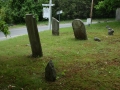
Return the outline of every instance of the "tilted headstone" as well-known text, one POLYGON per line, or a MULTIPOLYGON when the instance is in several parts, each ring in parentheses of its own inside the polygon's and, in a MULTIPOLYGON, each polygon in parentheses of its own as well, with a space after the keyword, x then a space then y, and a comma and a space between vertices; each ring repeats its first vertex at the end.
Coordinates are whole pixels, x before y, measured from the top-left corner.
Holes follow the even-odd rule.
POLYGON ((116 20, 119 20, 120 22, 120 8, 117 8, 116 13, 116 20))
POLYGON ((74 33, 75 38, 81 40, 87 40, 86 28, 85 27, 84 23, 79 19, 75 19, 74 21, 73 19, 72 26, 74 33))
POLYGON ((28 14, 26 15, 26 19, 25 19, 28 33, 30 44, 32 51, 32 57, 38 57, 39 55, 39 57, 43 56, 42 51, 42 49, 39 36, 37 25, 35 17, 32 16, 34 15, 28 14))
POLYGON ((56 79, 56 73, 53 62, 51 61, 53 60, 50 60, 47 65, 45 69, 45 79, 48 81, 54 82, 56 79))
POLYGON ((105 27, 108 29, 108 35, 113 35, 114 31, 113 29, 108 26, 105 27))
POLYGON ((59 21, 56 19, 52 17, 52 35, 59 35, 59 21))

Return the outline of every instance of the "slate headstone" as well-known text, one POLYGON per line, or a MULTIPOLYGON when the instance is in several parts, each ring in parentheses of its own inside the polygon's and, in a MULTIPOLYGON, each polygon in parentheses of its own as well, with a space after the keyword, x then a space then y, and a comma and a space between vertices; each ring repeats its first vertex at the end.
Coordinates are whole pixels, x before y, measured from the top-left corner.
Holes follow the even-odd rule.
POLYGON ((32 52, 32 57, 42 57, 43 56, 42 49, 42 48, 39 35, 37 26, 36 19, 32 14, 26 14, 26 18, 25 18, 27 30, 28 32, 29 39, 32 52))
POLYGON ((87 40, 86 28, 85 27, 84 23, 79 19, 75 19, 74 21, 73 19, 72 26, 74 33, 75 38, 81 40, 87 40))
POLYGON ((45 69, 45 79, 48 81, 54 82, 56 79, 56 71, 54 67, 54 65, 52 61, 53 60, 50 60, 47 65, 45 69))
POLYGON ((59 21, 56 19, 52 17, 52 35, 54 35, 58 36, 59 34, 59 21))
POLYGON ((116 20, 120 21, 120 8, 117 8, 116 13, 116 20))

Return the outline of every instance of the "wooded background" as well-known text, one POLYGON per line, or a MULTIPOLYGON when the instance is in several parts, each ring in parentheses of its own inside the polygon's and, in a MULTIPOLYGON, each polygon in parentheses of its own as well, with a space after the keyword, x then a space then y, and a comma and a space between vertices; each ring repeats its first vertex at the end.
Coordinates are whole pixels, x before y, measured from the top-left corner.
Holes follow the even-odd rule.
MULTIPOLYGON (((24 18, 26 14, 30 13, 34 15, 38 19, 36 20, 41 21, 45 20, 42 16, 43 8, 42 4, 48 4, 49 2, 49 0, 0 0, 0 20, 2 20, 6 22, 7 23, 12 23, 16 24, 19 23, 23 23, 25 22, 24 18)), ((91 1, 93 0, 52 0, 53 4, 55 4, 52 9, 52 15, 53 17, 58 18, 58 16, 56 14, 57 11, 61 10, 65 13, 61 14, 61 19, 64 20, 68 20, 78 18, 82 19, 91 17, 90 16, 91 1)), ((114 18, 115 16, 115 12, 118 7, 120 7, 120 0, 94 0, 93 17, 94 18, 114 18)))

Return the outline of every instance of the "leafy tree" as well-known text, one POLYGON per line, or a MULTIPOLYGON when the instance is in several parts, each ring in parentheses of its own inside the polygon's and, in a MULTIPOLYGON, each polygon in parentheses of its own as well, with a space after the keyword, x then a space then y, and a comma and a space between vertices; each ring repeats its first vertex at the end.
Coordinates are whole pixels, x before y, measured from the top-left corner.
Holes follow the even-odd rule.
POLYGON ((42 5, 43 1, 45 2, 47 0, 10 0, 9 1, 8 7, 10 8, 8 8, 11 13, 8 14, 12 17, 13 23, 20 23, 24 22, 24 18, 26 14, 32 14, 36 16, 38 20, 39 18, 41 21, 42 17, 42 5))
POLYGON ((96 11, 97 9, 97 14, 101 16, 101 15, 107 17, 113 17, 116 15, 112 13, 115 13, 115 11, 119 6, 120 8, 120 0, 103 0, 105 1, 101 0, 103 1, 99 1, 98 5, 95 5, 96 11))
POLYGON ((53 16, 57 14, 55 13, 59 10, 63 10, 64 13, 63 13, 61 18, 66 19, 82 18, 86 18, 89 17, 90 9, 91 1, 89 0, 53 0, 53 2, 55 5, 55 7, 53 7, 53 12, 54 10, 53 14, 55 14, 53 16))
MULTIPOLYGON (((5 10, 6 8, 2 6, 4 6, 3 1, 3 0, 1 0, 0 5, 0 31, 3 32, 6 37, 8 37, 6 36, 10 34, 9 28, 8 30, 8 26, 5 21, 5 20, 7 16, 5 12, 5 10)), ((4 1, 4 2, 5 2, 6 1, 4 1)))
POLYGON ((3 32, 6 37, 8 37, 6 36, 10 34, 10 32, 8 29, 8 25, 3 21, 0 21, 0 31, 3 32))

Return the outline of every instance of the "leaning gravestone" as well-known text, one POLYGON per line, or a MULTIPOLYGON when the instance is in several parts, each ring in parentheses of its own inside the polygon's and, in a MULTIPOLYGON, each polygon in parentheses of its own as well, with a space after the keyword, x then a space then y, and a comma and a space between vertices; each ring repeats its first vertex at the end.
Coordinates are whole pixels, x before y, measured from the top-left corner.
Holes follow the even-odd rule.
POLYGON ((35 17, 34 18, 32 14, 26 14, 26 19, 25 19, 28 33, 30 44, 32 51, 32 57, 39 57, 37 56, 42 57, 43 56, 42 49, 39 36, 37 25, 35 17))
POLYGON ((45 79, 48 81, 54 82, 56 79, 56 73, 53 62, 51 61, 53 60, 50 60, 47 65, 45 69, 45 79))
POLYGON ((79 19, 75 19, 72 23, 72 25, 74 33, 75 38, 81 40, 87 40, 86 28, 85 27, 84 23, 79 19))
POLYGON ((52 17, 52 35, 57 35, 58 37, 59 33, 59 21, 56 19, 52 17))
POLYGON ((117 8, 116 13, 116 20, 119 20, 120 22, 120 8, 117 8))

